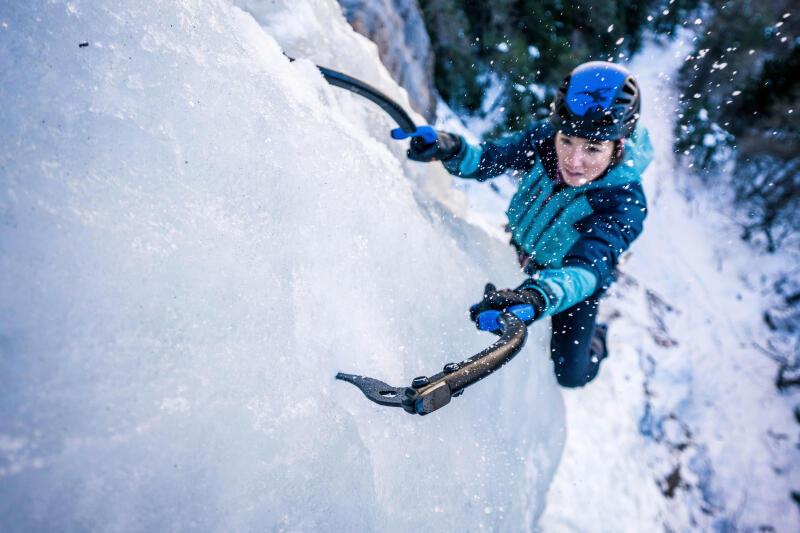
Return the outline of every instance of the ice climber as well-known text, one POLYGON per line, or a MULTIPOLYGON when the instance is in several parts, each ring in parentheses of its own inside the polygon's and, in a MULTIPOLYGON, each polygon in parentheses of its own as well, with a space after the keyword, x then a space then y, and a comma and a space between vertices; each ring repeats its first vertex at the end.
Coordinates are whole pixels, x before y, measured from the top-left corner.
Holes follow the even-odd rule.
POLYGON ((535 319, 552 316, 551 356, 559 384, 566 387, 581 387, 596 377, 601 361, 607 356, 605 326, 596 323, 599 299, 612 281, 620 257, 642 231, 647 209, 640 176, 653 158, 647 130, 636 124, 640 115, 641 96, 636 80, 626 68, 608 62, 589 62, 575 68, 563 81, 554 98, 549 118, 529 126, 526 130, 497 141, 486 141, 477 146, 469 145, 463 137, 442 131, 432 145, 414 137, 407 156, 418 162, 441 161, 447 170, 456 176, 484 181, 512 169, 521 172, 520 184, 506 212, 512 245, 516 248, 522 270, 528 277, 515 289, 496 290, 491 283, 486 285, 482 301, 470 308, 471 319, 476 320, 479 314, 488 310, 505 310, 512 305, 529 304, 535 309, 535 319))

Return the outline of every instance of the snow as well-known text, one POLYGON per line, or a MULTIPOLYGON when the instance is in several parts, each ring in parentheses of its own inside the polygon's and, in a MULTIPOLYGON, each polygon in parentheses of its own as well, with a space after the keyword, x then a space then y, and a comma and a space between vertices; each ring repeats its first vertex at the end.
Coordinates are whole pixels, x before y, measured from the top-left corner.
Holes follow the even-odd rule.
POLYGON ((309 59, 363 78, 407 106, 407 99, 380 64, 375 46, 349 29, 334 0, 240 1, 237 8, 222 0, 148 4, 119 0, 107 3, 64 1, 2 4, 0 177, 0 522, 4 531, 57 530, 405 531, 423 524, 432 530, 531 530, 544 508, 546 492, 563 449, 565 414, 546 349, 547 325, 532 326, 526 348, 504 370, 471 388, 441 411, 423 418, 372 404, 352 385, 332 379, 337 371, 364 373, 399 386, 485 348, 495 337, 476 331, 464 313, 488 280, 515 280, 514 251, 461 218, 468 205, 439 165, 418 165, 405 159, 406 144, 389 140, 390 119, 371 102, 327 85, 309 59))
POLYGON ((544 85, 536 84, 529 84, 528 87, 529 90, 534 93, 538 100, 541 101, 545 100, 546 91, 546 87, 544 85))
MULTIPOLYGON (((657 157, 643 178, 649 203, 649 214, 643 235, 634 243, 619 280, 601 303, 600 320, 609 324, 610 358, 603 363, 598 378, 582 390, 562 390, 567 407, 567 443, 538 529, 545 533, 597 531, 797 531, 800 520, 797 505, 791 500, 800 464, 793 410, 799 395, 775 390, 777 365, 763 352, 781 342, 764 324, 761 312, 775 302, 771 283, 786 265, 797 264, 799 258, 759 253, 740 241, 737 228, 725 214, 722 189, 698 190, 671 151, 678 99, 671 81, 691 42, 685 35, 669 46, 651 42, 630 66, 640 83, 645 99, 642 118, 654 142, 657 157), (685 191, 692 189, 690 202, 685 191)), ((468 189, 471 220, 494 220, 495 214, 480 210, 491 203, 478 197, 498 196, 484 183, 468 189)))
MULTIPOLYGON (((499 124, 505 119, 505 108, 503 104, 506 98, 505 85, 496 73, 490 73, 485 76, 485 88, 480 110, 473 115, 463 115, 458 118, 474 136, 480 139, 487 135, 499 124)), ((437 108, 437 117, 436 126, 441 127, 447 124, 441 117, 450 115, 447 111, 442 111, 443 101, 437 108)))

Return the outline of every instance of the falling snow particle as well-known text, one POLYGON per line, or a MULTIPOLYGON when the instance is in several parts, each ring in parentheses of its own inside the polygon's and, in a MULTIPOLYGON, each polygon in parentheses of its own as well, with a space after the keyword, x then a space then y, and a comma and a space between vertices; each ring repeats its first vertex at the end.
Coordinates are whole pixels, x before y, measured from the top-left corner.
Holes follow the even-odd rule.
POLYGON ((696 18, 694 22, 695 25, 699 25, 702 24, 702 19, 700 18, 696 18))
POLYGON ((609 32, 609 33, 613 31, 614 27, 613 23, 612 25, 611 25, 607 28, 607 32, 609 32))
POLYGON ((625 40, 624 37, 619 39, 618 39, 615 44, 618 46, 622 44, 624 41, 625 40))

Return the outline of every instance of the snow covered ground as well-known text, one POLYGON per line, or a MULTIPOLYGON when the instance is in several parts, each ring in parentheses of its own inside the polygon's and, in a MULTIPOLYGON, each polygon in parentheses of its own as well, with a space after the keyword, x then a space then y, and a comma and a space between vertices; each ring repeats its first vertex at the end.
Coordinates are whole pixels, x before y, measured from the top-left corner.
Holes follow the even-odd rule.
POLYGON ((800 396, 796 393, 780 394, 775 387, 777 364, 760 350, 773 334, 762 320, 763 312, 775 299, 770 275, 797 258, 759 253, 739 240, 739 231, 724 214, 727 206, 710 191, 696 191, 691 201, 678 191, 696 185, 675 161, 671 150, 677 95, 669 81, 686 54, 685 36, 668 46, 650 45, 630 65, 640 78, 645 100, 644 119, 653 139, 658 156, 644 178, 650 209, 645 231, 622 270, 623 274, 602 307, 601 319, 610 324, 610 359, 606 361, 596 384, 583 391, 565 391, 568 437, 564 457, 548 498, 548 509, 542 522, 543 531, 641 531, 647 521, 671 531, 797 531, 800 527, 800 512, 790 493, 797 490, 800 471, 797 424, 792 411, 800 396))
MULTIPOLYGON (((694 191, 690 202, 681 191, 698 186, 675 160, 672 150, 677 95, 669 82, 687 53, 688 34, 670 44, 651 44, 629 65, 638 77, 645 97, 643 119, 653 138, 657 156, 644 178, 650 209, 643 236, 635 243, 619 280, 602 304, 600 320, 610 324, 610 358, 604 362, 597 380, 584 389, 562 391, 567 407, 567 444, 539 527, 542 532, 585 531, 800 531, 800 513, 790 494, 800 486, 797 424, 792 411, 800 399, 798 392, 781 394, 774 388, 778 367, 763 351, 776 336, 762 320, 763 310, 776 302, 771 282, 783 266, 798 262, 796 256, 760 254, 739 240, 738 230, 724 214, 728 206, 711 191, 694 191)), ((473 210, 469 218, 480 219, 483 225, 498 225, 496 205, 500 196, 511 196, 503 178, 495 191, 482 184, 465 187, 473 210)))

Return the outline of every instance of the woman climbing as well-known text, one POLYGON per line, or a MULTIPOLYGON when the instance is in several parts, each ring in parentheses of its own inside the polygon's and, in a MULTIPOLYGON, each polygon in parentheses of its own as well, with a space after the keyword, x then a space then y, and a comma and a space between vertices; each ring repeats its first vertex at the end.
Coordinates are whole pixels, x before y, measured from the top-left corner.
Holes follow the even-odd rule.
POLYGON ((600 363, 606 356, 605 327, 596 323, 598 299, 609 286, 620 256, 642 231, 647 207, 640 176, 652 159, 652 148, 645 128, 636 125, 640 114, 640 91, 634 78, 626 68, 607 62, 588 62, 574 69, 564 80, 556 93, 549 119, 532 124, 525 131, 498 141, 488 141, 474 147, 460 136, 441 131, 435 143, 429 145, 420 138, 413 138, 407 155, 414 161, 440 161, 452 175, 483 181, 512 169, 522 173, 518 189, 507 210, 508 229, 526 279, 515 290, 496 290, 493 284, 486 285, 482 301, 471 307, 471 318, 477 322, 479 313, 489 310, 504 310, 518 304, 532 305, 536 319, 552 316, 551 355, 559 385, 579 388, 596 377, 600 363))

